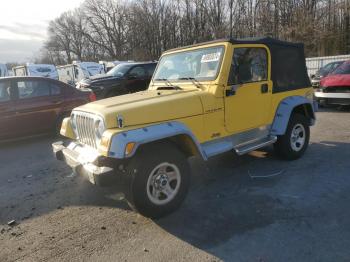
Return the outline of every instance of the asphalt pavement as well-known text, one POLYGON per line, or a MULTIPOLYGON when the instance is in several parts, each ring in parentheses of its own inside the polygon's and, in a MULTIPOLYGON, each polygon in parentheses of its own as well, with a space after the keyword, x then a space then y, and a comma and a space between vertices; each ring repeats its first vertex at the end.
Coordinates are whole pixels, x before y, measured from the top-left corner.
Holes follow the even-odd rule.
POLYGON ((182 207, 176 212, 160 220, 151 220, 134 213, 125 202, 117 200, 119 187, 104 189, 95 187, 80 177, 76 176, 61 162, 54 160, 50 145, 58 138, 44 137, 0 145, 0 261, 192 261, 350 261, 350 109, 325 109, 317 113, 317 124, 312 128, 310 145, 303 158, 291 162, 280 160, 273 152, 271 146, 242 157, 229 153, 216 157, 205 163, 196 158, 190 159, 193 174, 190 192, 182 207), (7 225, 11 220, 15 220, 12 226, 7 225))

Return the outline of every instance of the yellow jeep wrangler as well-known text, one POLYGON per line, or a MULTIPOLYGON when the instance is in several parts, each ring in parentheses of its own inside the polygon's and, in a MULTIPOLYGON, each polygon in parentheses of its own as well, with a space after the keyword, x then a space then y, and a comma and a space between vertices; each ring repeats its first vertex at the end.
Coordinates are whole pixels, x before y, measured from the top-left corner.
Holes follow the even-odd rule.
POLYGON ((308 146, 310 134, 309 127, 315 123, 315 105, 313 101, 313 92, 306 70, 303 45, 281 41, 269 38, 239 40, 235 39, 218 40, 170 50, 162 55, 147 91, 100 100, 74 109, 69 118, 64 119, 60 134, 71 139, 68 143, 58 142, 53 144, 53 150, 57 159, 65 161, 77 173, 85 176, 91 183, 102 186, 108 186, 120 182, 128 185, 125 195, 132 207, 142 214, 153 218, 160 217, 177 209, 184 199, 189 187, 190 170, 187 158, 196 155, 205 160, 213 156, 232 150, 239 156, 273 143, 278 156, 291 160, 301 157, 308 146))

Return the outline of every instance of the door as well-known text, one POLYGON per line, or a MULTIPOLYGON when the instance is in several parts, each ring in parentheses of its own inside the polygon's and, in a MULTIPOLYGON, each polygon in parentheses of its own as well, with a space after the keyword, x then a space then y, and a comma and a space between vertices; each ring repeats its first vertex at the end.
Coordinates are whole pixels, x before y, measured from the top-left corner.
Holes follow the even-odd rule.
POLYGON ((127 79, 126 89, 131 92, 135 92, 145 90, 148 86, 148 75, 144 67, 142 66, 135 66, 128 72, 127 79))
POLYGON ((257 128, 263 127, 267 125, 271 103, 272 83, 270 80, 270 66, 269 51, 263 46, 243 46, 234 48, 230 72, 225 95, 225 123, 227 130, 231 133, 238 133, 257 128))
POLYGON ((14 82, 18 90, 18 97, 16 100, 16 113, 17 125, 22 135, 35 135, 41 133, 50 131, 54 129, 56 120, 63 102, 63 95, 60 87, 55 85, 50 81, 41 79, 35 80, 32 79, 28 80, 19 80, 14 82))
POLYGON ((12 89, 10 80, 6 80, 8 81, 1 81, 0 84, 0 138, 7 138, 14 137, 16 134, 16 118, 15 120, 16 113, 14 101, 13 96, 13 89, 12 89))

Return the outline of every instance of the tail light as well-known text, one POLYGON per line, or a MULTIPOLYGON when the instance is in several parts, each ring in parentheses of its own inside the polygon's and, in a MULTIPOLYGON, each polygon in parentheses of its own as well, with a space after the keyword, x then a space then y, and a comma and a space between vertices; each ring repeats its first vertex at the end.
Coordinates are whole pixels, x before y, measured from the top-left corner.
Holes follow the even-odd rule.
POLYGON ((97 99, 96 100, 96 95, 92 92, 90 92, 89 97, 90 102, 96 101, 97 99))

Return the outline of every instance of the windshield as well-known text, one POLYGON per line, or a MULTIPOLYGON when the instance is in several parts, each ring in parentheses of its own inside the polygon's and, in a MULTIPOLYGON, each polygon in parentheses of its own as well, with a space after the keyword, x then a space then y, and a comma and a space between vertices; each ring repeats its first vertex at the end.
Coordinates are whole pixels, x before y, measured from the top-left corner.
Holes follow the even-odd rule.
POLYGON ((116 66, 107 73, 107 75, 118 77, 123 77, 132 66, 131 64, 120 64, 116 66))
POLYGON ((320 67, 319 74, 320 75, 324 75, 324 76, 328 74, 338 67, 338 66, 343 63, 341 62, 333 62, 335 63, 330 63, 321 68, 320 67))
POLYGON ((220 66, 224 50, 224 46, 214 47, 197 49, 192 51, 186 51, 162 56, 154 76, 154 81, 175 80, 189 80, 193 79, 200 80, 214 80, 217 76, 220 66))
POLYGON ((338 74, 350 74, 350 61, 348 62, 346 62, 341 65, 334 70, 331 74, 333 75, 338 74))

